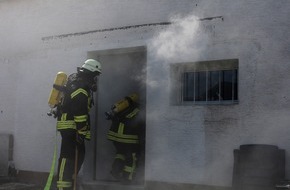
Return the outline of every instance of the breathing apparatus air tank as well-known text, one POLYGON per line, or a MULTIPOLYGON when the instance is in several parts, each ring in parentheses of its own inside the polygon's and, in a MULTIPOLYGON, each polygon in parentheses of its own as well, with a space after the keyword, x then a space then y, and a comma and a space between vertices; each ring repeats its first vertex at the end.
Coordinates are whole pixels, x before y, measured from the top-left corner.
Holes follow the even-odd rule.
POLYGON ((111 107, 111 111, 107 112, 105 112, 105 114, 108 120, 111 119, 117 114, 123 111, 130 106, 132 100, 132 102, 137 102, 138 100, 138 95, 135 93, 131 94, 131 95, 124 98, 116 103, 111 107))
POLYGON ((51 90, 48 101, 48 104, 51 109, 50 113, 48 113, 48 115, 52 115, 53 111, 52 109, 56 107, 61 101, 61 100, 63 93, 61 90, 61 88, 63 88, 67 81, 67 75, 63 72, 58 72, 55 78, 54 82, 54 86, 51 90))

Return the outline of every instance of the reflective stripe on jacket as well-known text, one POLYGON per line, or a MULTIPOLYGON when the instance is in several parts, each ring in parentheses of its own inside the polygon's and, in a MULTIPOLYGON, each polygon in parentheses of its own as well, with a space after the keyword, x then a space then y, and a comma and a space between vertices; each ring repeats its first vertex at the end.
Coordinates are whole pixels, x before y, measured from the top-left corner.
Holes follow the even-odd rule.
POLYGON ((130 120, 138 114, 139 110, 140 109, 136 108, 131 113, 127 114, 125 118, 127 119, 127 121, 121 122, 113 122, 111 127, 107 135, 107 139, 110 140, 117 142, 123 143, 134 144, 139 144, 138 130, 139 126, 135 126, 134 124, 130 123, 130 120))
POLYGON ((86 139, 90 139, 91 137, 90 129, 89 124, 89 112, 91 104, 91 98, 89 92, 83 88, 74 88, 76 89, 66 95, 65 99, 68 103, 64 105, 63 112, 59 118, 58 117, 57 126, 57 130, 73 129, 77 130, 79 134, 84 135, 86 139))

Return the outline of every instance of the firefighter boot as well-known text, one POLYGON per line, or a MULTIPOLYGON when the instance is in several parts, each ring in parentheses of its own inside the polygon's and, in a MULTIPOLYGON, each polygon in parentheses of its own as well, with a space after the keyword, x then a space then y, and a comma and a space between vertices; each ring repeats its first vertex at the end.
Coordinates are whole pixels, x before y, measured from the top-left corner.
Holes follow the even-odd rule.
POLYGON ((124 166, 125 162, 124 164, 125 159, 124 155, 120 154, 117 154, 114 161, 112 165, 112 168, 111 173, 114 178, 118 180, 121 180, 122 178, 122 174, 124 166))

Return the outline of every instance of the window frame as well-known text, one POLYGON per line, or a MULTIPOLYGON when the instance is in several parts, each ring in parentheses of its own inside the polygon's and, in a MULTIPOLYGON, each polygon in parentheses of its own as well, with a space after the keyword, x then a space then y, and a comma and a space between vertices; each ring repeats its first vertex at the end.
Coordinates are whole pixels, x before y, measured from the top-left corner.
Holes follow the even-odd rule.
MULTIPOLYGON (((235 104, 239 103, 239 69, 238 67, 239 63, 238 59, 228 59, 226 60, 216 60, 196 62, 180 63, 172 64, 171 67, 171 104, 174 105, 222 105, 235 104), (219 91, 221 96, 221 78, 222 72, 227 71, 237 72, 232 77, 232 100, 222 100, 220 97, 219 100, 213 101, 208 100, 209 96, 208 97, 209 83, 209 76, 208 76, 210 72, 214 72, 218 70, 219 76, 219 91), (195 94, 193 95, 194 99, 190 101, 184 100, 184 88, 185 82, 184 84, 183 78, 185 73, 194 73, 194 81, 196 73, 200 73, 201 72, 205 72, 206 82, 206 88, 205 93, 206 91, 205 100, 203 101, 196 101, 195 94), (234 80, 236 76, 236 84, 234 80), (236 97, 234 92, 234 91, 236 91, 236 97)), ((194 86, 194 93, 196 89, 194 86)))

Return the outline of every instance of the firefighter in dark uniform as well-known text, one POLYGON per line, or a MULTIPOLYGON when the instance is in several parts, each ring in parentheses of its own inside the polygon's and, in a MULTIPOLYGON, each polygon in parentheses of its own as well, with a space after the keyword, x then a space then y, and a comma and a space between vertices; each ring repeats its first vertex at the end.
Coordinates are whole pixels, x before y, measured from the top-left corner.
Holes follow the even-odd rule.
POLYGON ((113 142, 116 152, 115 158, 112 167, 111 172, 112 176, 124 183, 128 184, 132 182, 136 171, 138 154, 140 153, 140 145, 142 140, 143 126, 140 116, 139 104, 137 103, 138 95, 133 93, 132 95, 126 97, 113 106, 111 112, 106 112, 107 118, 112 121, 110 128, 107 135, 107 139, 113 142))
POLYGON ((89 123, 90 123, 89 111, 93 104, 93 99, 92 95, 95 90, 96 92, 96 79, 101 73, 101 64, 97 61, 93 59, 88 59, 76 73, 70 75, 64 90, 64 97, 63 102, 59 110, 57 121, 57 129, 60 133, 62 138, 61 143, 61 147, 58 167, 57 188, 61 190, 68 190, 73 189, 75 177, 74 175, 78 173, 83 163, 85 155, 85 140, 90 140, 91 136, 90 127, 89 123))

